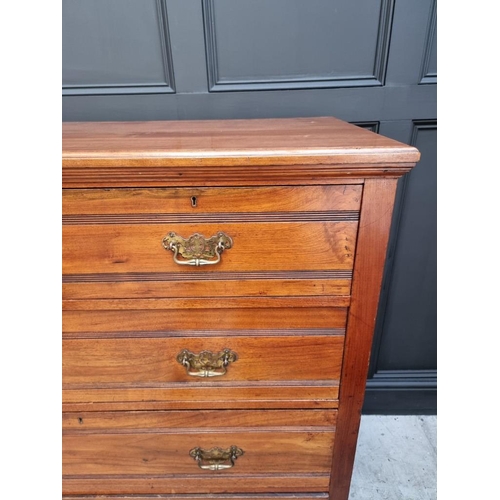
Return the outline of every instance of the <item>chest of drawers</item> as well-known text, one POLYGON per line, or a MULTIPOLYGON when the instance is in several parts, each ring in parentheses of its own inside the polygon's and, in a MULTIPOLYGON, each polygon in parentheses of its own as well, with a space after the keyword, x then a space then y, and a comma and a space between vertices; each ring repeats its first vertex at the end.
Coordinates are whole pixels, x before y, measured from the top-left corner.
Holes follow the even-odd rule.
POLYGON ((63 123, 63 493, 65 498, 144 499, 159 498, 185 500, 220 498, 228 500, 317 499, 347 500, 397 179, 409 171, 419 159, 418 150, 332 118, 319 118, 172 122, 63 123))

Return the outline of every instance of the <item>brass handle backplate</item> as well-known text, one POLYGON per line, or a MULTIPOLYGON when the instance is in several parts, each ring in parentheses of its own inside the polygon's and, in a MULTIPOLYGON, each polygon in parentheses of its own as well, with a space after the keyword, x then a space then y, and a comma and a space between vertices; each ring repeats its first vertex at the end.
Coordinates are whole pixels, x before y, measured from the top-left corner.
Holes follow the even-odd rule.
POLYGON ((233 243, 231 237, 220 231, 214 236, 207 238, 197 232, 186 239, 173 232, 169 232, 168 235, 163 238, 162 243, 165 249, 174 252, 174 262, 180 265, 189 265, 193 266, 212 265, 219 263, 221 259, 222 252, 226 249, 230 249, 233 243), (179 254, 184 259, 178 259, 179 254))
POLYGON ((198 354, 191 352, 186 349, 182 350, 177 356, 177 361, 185 367, 188 375, 199 377, 212 377, 221 376, 226 374, 229 363, 236 361, 238 357, 236 353, 226 348, 221 351, 216 353, 209 351, 202 351, 198 354))
POLYGON ((244 454, 244 451, 236 446, 231 446, 230 448, 224 449, 216 447, 207 450, 197 447, 190 450, 189 455, 197 461, 198 465, 201 469, 214 471, 228 469, 235 465, 235 460, 244 454))

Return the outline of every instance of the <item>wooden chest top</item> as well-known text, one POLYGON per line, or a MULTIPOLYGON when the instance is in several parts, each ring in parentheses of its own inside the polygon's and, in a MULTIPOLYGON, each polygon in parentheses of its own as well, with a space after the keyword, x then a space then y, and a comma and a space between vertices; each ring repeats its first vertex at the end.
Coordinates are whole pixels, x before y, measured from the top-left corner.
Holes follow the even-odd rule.
POLYGON ((120 186, 201 183, 205 185, 222 185, 255 184, 257 179, 262 184, 274 184, 278 178, 283 182, 306 184, 321 182, 325 177, 382 176, 399 176, 409 171, 419 159, 419 151, 414 148, 331 117, 313 118, 189 121, 116 122, 68 122, 63 124, 63 187, 91 185, 108 185, 120 186))

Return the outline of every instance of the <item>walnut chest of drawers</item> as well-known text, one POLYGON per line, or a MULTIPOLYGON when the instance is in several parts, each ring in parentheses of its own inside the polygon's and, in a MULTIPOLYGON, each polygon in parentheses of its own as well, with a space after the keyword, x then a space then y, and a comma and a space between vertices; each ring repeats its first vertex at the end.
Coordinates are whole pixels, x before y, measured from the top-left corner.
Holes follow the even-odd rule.
POLYGON ((320 118, 167 122, 65 123, 63 129, 63 492, 65 498, 144 499, 157 498, 185 500, 220 498, 228 500, 317 499, 347 500, 397 180, 419 160, 418 150, 330 117, 320 118))

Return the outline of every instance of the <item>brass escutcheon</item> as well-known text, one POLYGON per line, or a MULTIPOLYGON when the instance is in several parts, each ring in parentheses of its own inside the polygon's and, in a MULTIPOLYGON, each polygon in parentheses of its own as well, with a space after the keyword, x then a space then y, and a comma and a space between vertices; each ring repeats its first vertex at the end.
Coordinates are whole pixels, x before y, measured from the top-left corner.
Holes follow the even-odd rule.
POLYGON ((174 232, 170 232, 162 240, 163 247, 167 250, 174 252, 174 262, 180 265, 190 265, 194 266, 211 265, 219 263, 221 259, 221 253, 226 249, 230 249, 233 244, 231 237, 220 231, 215 235, 209 238, 205 238, 202 234, 196 233, 186 239, 178 235, 174 232), (180 254, 185 260, 177 259, 180 254))

